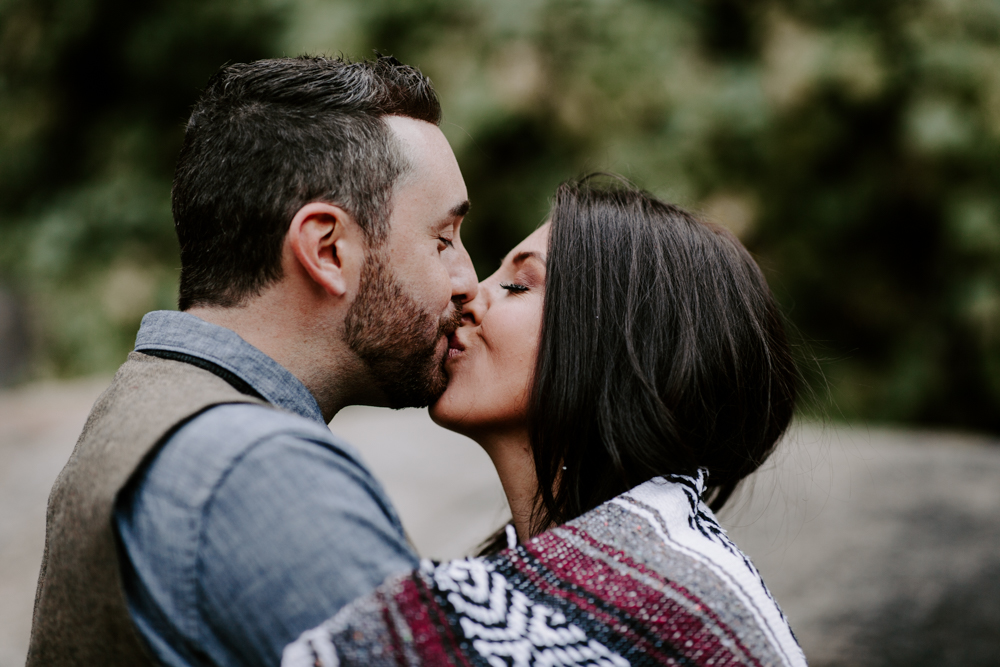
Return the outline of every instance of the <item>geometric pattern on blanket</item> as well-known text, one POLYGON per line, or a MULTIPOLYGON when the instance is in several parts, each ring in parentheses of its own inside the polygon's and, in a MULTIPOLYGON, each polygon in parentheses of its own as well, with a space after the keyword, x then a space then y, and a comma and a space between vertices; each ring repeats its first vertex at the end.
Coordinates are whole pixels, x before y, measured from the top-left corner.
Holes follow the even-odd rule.
POLYGON ((805 660, 786 620, 749 559, 733 544, 700 498, 704 488, 704 474, 693 477, 655 478, 572 521, 494 556, 437 563, 424 560, 417 571, 392 577, 373 593, 350 604, 330 620, 303 635, 285 649, 282 667, 337 667, 341 665, 437 665, 501 667, 696 665, 806 665, 805 660))

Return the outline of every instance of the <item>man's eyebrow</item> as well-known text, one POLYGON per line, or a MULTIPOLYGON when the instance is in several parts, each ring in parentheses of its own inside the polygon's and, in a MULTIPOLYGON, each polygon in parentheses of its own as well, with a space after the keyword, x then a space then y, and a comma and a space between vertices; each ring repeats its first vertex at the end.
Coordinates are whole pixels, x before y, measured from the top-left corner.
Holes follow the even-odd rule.
POLYGON ((449 216, 454 217, 464 217, 468 212, 471 206, 469 200, 466 200, 453 207, 449 212, 449 216))

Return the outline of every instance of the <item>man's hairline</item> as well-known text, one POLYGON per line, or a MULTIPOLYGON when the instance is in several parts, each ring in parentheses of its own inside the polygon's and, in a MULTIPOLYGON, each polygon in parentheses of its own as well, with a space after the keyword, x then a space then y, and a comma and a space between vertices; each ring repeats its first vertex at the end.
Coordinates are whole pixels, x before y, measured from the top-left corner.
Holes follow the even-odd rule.
MULTIPOLYGON (((414 151, 401 137, 386 120, 390 117, 411 118, 416 121, 429 122, 403 114, 383 114, 376 117, 386 132, 388 147, 391 154, 390 159, 397 159, 400 172, 393 180, 390 186, 390 191, 385 210, 381 212, 384 216, 385 234, 378 235, 372 227, 377 226, 376 221, 369 221, 369 229, 361 228, 367 244, 366 251, 386 244, 392 232, 391 218, 398 192, 407 181, 409 176, 415 171, 414 156, 414 151)), ((318 202, 329 204, 344 209, 357 221, 356 202, 350 207, 346 206, 344 201, 328 199, 324 197, 318 197, 313 200, 304 203, 299 208, 318 202)))
POLYGON ((400 133, 396 131, 387 119, 391 117, 408 118, 412 117, 401 114, 385 114, 378 117, 379 122, 385 127, 391 159, 397 159, 400 171, 392 181, 386 202, 385 210, 381 212, 384 220, 384 234, 369 233, 365 234, 367 243, 366 252, 375 251, 388 245, 393 232, 392 217, 398 194, 407 183, 410 177, 415 171, 415 152, 410 144, 404 141, 400 133))
POLYGON ((378 119, 386 129, 390 145, 390 150, 395 151, 401 162, 401 172, 393 181, 389 207, 391 212, 396 194, 415 171, 416 161, 416 153, 415 148, 410 142, 404 141, 402 134, 389 123, 390 118, 408 119, 430 125, 439 129, 439 125, 428 121, 403 114, 385 114, 378 117, 378 119))

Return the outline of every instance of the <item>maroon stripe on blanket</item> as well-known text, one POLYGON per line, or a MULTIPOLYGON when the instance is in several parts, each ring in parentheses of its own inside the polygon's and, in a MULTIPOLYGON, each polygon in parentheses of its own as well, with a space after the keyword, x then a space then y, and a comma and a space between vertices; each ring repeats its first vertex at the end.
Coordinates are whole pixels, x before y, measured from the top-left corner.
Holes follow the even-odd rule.
POLYGON ((715 611, 689 590, 675 581, 668 579, 659 573, 646 567, 643 563, 636 562, 627 555, 611 546, 597 540, 585 531, 573 526, 567 525, 560 528, 569 531, 606 555, 610 559, 614 559, 626 566, 639 571, 645 575, 658 581, 661 585, 668 586, 695 605, 698 611, 707 615, 722 632, 746 655, 756 664, 760 664, 758 658, 754 657, 752 652, 744 645, 739 637, 732 629, 715 611))
MULTIPOLYGON (((695 665, 744 665, 746 661, 733 654, 703 620, 660 592, 616 571, 603 561, 585 555, 565 540, 547 532, 537 540, 524 545, 527 551, 563 585, 551 583, 550 578, 534 573, 535 583, 548 594, 564 598, 601 618, 601 622, 663 663, 671 663, 675 658, 663 654, 656 646, 657 641, 666 643, 695 665), (587 601, 587 597, 596 597, 629 615, 631 619, 628 624, 587 601), (576 585, 584 593, 567 590, 565 584, 576 585), (646 632, 637 632, 629 625, 644 628, 646 632)), ((687 591, 686 599, 694 601, 700 611, 709 611, 687 591)), ((744 653, 752 664, 760 664, 745 648, 744 653)), ((625 555, 617 552, 620 560, 625 555)))
POLYGON ((658 664, 675 665, 677 657, 682 655, 681 651, 677 650, 669 639, 664 642, 661 638, 651 639, 647 636, 642 635, 621 624, 621 619, 609 613, 603 608, 595 604, 584 595, 560 588, 558 584, 549 580, 545 573, 536 571, 536 567, 545 567, 544 563, 530 563, 516 554, 512 554, 510 559, 513 567, 515 568, 544 594, 563 599, 569 603, 592 615, 596 622, 606 626, 637 648, 641 649, 647 656, 658 664), (656 643, 665 644, 661 649, 656 643))
POLYGON ((390 606, 392 603, 380 589, 376 589, 375 596, 382 611, 382 619, 391 637, 392 645, 396 665, 405 665, 405 655, 403 651, 403 644, 399 635, 398 629, 395 623, 392 615, 390 606))
MULTIPOLYGON (((436 623, 436 627, 439 633, 442 650, 446 652, 450 658, 449 664, 461 667, 474 667, 460 645, 460 639, 454 632, 455 627, 449 619, 449 612, 441 607, 432 587, 422 575, 415 573, 412 577, 416 585, 422 592, 425 603, 430 610, 432 621, 436 623)), ((422 665, 437 664, 424 661, 422 665)))
MULTIPOLYGON (((457 664, 451 652, 446 649, 440 633, 442 624, 438 617, 442 615, 431 597, 426 595, 422 582, 418 581, 419 573, 401 580, 399 590, 394 595, 394 600, 412 635, 413 648, 422 664, 431 665, 453 666, 457 664)), ((397 632, 393 632, 393 640, 400 649, 396 654, 397 664, 405 665, 406 661, 402 649, 403 645, 397 632)))

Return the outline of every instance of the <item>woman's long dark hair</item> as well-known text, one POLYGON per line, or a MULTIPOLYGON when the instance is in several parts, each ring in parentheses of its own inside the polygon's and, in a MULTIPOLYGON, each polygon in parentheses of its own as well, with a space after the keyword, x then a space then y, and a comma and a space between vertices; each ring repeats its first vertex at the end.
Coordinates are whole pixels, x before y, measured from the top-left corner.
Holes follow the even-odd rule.
POLYGON ((592 177, 559 186, 552 209, 542 330, 529 412, 529 426, 539 493, 531 534, 571 519, 658 475, 693 474, 701 467, 709 471, 706 499, 714 511, 722 507, 740 482, 768 458, 793 416, 798 377, 777 305, 758 266, 737 239, 724 228, 697 220, 694 216, 618 179, 606 184, 592 177))
MULTIPOLYGON (((726 228, 700 221, 681 208, 659 200, 619 178, 597 174, 558 187, 551 215, 542 330, 529 409, 529 429, 539 493, 530 528, 531 535, 572 519, 653 477, 709 470, 705 501, 719 511, 741 481, 766 461, 793 417, 799 379, 776 303, 759 267, 739 241, 726 228)), ((502 530, 482 545, 485 554, 506 546, 502 530)))

